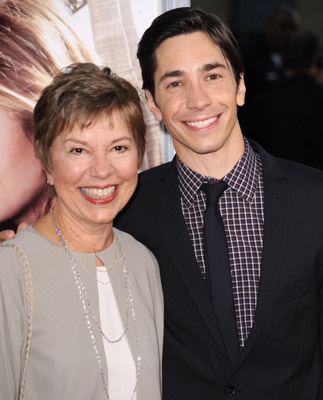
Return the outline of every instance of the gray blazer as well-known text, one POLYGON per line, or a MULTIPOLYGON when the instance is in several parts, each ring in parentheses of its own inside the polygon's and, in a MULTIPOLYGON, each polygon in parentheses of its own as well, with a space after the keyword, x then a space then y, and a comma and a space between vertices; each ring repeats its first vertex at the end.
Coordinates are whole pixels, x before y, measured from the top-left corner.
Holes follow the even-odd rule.
MULTIPOLYGON (((106 399, 98 364, 70 264, 63 248, 48 240, 30 227, 19 233, 14 240, 3 244, 16 244, 22 248, 28 259, 31 270, 34 296, 34 311, 30 354, 26 378, 25 400, 37 400, 106 399)), ((137 400, 161 400, 161 359, 163 328, 163 301, 158 266, 155 258, 150 251, 128 234, 115 229, 116 234, 120 241, 125 257, 132 289, 136 314, 136 323, 142 356, 141 375, 138 382, 137 393, 137 400)), ((22 373, 27 332, 27 310, 25 286, 25 278, 21 261, 14 248, 1 246, 0 251, 0 400, 11 400, 19 398, 20 384, 22 373)), ((99 310, 96 274, 90 274, 80 267, 79 271, 86 288, 95 315, 99 320, 99 310)), ((111 280, 120 309, 121 317, 125 317, 124 285, 122 271, 120 267, 120 279, 116 278, 111 280)), ((107 379, 107 366, 102 337, 93 323, 93 330, 105 375, 107 379)), ((110 265, 114 255, 112 248, 97 254, 106 265, 110 265)), ((135 357, 136 353, 131 317, 129 317, 129 328, 127 334, 130 347, 135 357)), ((95 265, 94 254, 82 254, 89 262, 95 265)))

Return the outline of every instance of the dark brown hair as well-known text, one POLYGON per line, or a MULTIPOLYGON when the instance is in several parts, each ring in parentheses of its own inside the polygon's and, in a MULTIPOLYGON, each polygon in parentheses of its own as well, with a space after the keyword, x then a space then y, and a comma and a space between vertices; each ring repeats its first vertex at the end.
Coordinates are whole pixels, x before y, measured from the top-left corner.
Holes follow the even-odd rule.
POLYGON ((92 126, 99 118, 110 117, 115 111, 119 113, 133 135, 138 152, 139 165, 142 160, 145 149, 145 127, 138 92, 129 82, 113 73, 106 67, 101 68, 91 63, 76 63, 64 69, 56 76, 51 84, 45 88, 34 109, 35 151, 36 156, 40 159, 46 171, 51 171, 51 163, 50 150, 55 138, 63 132, 69 131, 77 125, 81 129, 92 126))
POLYGON ((143 84, 143 89, 148 89, 154 97, 154 74, 157 68, 155 51, 164 40, 177 36, 197 32, 203 32, 220 48, 224 56, 231 65, 236 83, 238 84, 240 80, 240 75, 244 70, 242 58, 237 41, 230 30, 220 18, 213 14, 205 12, 198 8, 184 7, 170 10, 154 19, 150 27, 146 30, 141 39, 138 46, 137 56, 139 60, 142 72, 143 84))

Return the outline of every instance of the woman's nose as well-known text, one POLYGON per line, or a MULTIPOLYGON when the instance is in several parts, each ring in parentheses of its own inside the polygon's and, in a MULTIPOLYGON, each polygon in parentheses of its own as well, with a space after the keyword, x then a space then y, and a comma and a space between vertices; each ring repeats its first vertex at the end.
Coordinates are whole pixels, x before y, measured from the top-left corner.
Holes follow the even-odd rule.
POLYGON ((91 167, 91 175, 98 178, 102 179, 108 176, 112 173, 114 169, 113 165, 109 159, 106 155, 107 154, 99 154, 101 155, 96 155, 93 159, 91 167))

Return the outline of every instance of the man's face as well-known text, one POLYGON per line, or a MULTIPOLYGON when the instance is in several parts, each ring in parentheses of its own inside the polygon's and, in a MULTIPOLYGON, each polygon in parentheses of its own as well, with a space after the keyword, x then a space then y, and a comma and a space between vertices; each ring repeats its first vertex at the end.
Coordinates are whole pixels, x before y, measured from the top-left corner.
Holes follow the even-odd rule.
POLYGON ((213 43, 207 35, 201 32, 177 36, 166 40, 157 48, 156 53, 157 67, 154 75, 155 91, 155 99, 147 91, 148 105, 157 120, 163 120, 168 131, 171 134, 176 152, 182 161, 194 169, 197 160, 206 155, 216 153, 225 157, 232 157, 237 150, 238 142, 240 147, 242 139, 240 128, 237 119, 237 105, 243 105, 244 101, 245 89, 243 77, 237 87, 230 65, 223 55, 219 47, 213 43))

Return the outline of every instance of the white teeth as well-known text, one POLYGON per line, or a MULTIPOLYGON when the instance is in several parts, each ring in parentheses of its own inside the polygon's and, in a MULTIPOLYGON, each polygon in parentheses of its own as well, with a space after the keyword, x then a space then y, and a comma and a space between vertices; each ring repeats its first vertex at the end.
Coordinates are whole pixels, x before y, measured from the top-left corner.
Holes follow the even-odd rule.
POLYGON ((101 200, 109 197, 115 192, 116 186, 110 186, 110 187, 102 189, 92 188, 81 188, 81 190, 85 195, 94 199, 99 199, 101 200))
POLYGON ((187 125, 192 127, 203 128, 209 125, 215 121, 216 121, 218 117, 214 117, 206 120, 193 122, 186 122, 187 125))

